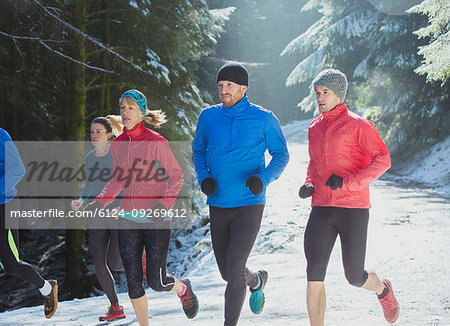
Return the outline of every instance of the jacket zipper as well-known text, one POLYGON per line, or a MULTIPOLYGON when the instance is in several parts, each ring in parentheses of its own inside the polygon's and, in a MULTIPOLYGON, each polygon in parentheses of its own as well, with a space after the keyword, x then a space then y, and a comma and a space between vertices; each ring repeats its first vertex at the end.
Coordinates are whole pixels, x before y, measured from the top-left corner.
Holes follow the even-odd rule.
MULTIPOLYGON (((328 121, 324 119, 324 126, 323 139, 322 144, 324 145, 323 148, 323 154, 324 170, 328 172, 327 168, 328 166, 327 161, 327 157, 326 153, 328 152, 328 144, 326 134, 328 127, 328 121)), ((325 186, 326 191, 327 195, 327 203, 331 204, 331 199, 332 195, 331 193, 331 189, 329 186, 325 186)))
POLYGON ((234 109, 232 112, 232 115, 230 123, 230 149, 234 148, 232 146, 232 131, 234 119, 234 109))
MULTIPOLYGON (((128 147, 127 159, 128 163, 128 171, 130 171, 130 154, 131 138, 132 137, 128 136, 129 140, 128 147)), ((133 176, 131 176, 132 180, 132 188, 131 199, 132 207, 133 211, 135 209, 134 200, 134 180, 133 176)))

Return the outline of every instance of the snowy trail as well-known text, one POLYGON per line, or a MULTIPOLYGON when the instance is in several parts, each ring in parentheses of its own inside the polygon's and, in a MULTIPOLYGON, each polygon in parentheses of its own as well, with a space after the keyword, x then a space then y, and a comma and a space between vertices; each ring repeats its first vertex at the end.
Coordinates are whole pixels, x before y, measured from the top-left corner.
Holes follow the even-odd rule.
MULTIPOLYGON (((450 284, 448 250, 450 246, 450 205, 448 201, 422 189, 399 188, 392 181, 377 181, 371 186, 372 202, 366 263, 367 269, 376 271, 381 278, 390 278, 401 307, 400 317, 395 325, 434 326, 450 326, 450 284)), ((239 325, 284 325, 309 325, 306 308, 305 291, 305 261, 303 253, 303 235, 310 208, 310 200, 299 200, 297 192, 304 179, 307 164, 306 123, 284 127, 291 156, 290 162, 280 179, 269 187, 267 204, 261 230, 247 266, 255 270, 263 268, 269 270, 269 279, 266 289, 266 305, 261 315, 253 315, 245 302, 239 325)), ((190 325, 207 326, 222 325, 224 283, 221 279, 210 250, 189 274, 200 303, 200 312, 194 320, 186 320, 177 297, 172 293, 156 293, 148 289, 150 325, 186 326, 190 325)), ((374 294, 349 286, 344 277, 338 240, 331 258, 326 279, 327 299, 326 325, 365 326, 388 325, 384 320, 379 304, 374 294)), ((138 325, 126 293, 120 293, 119 298, 129 316, 123 320, 110 323, 97 322, 99 316, 105 312, 107 303, 106 296, 62 302, 53 318, 47 321, 43 316, 42 306, 25 308, 0 314, 0 325, 138 325)), ((209 241, 205 239, 202 246, 209 241)))

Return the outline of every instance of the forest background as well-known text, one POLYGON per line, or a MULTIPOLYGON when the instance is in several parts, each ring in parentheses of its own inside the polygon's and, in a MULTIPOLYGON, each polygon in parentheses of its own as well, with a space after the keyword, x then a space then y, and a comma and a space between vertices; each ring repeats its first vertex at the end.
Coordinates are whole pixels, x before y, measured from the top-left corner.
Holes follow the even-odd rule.
MULTIPOLYGON (((215 81, 216 72, 225 62, 236 61, 244 64, 250 72, 250 86, 248 94, 251 101, 273 111, 283 125, 295 120, 311 119, 317 113, 310 85, 314 76, 324 68, 331 67, 344 71, 350 81, 346 102, 350 109, 373 121, 393 156, 393 174, 433 145, 448 138, 450 127, 449 103, 450 51, 450 2, 443 0, 380 0, 284 0, 280 1, 260 0, 135 0, 1 0, 0 5, 0 125, 17 141, 88 141, 89 123, 95 117, 118 113, 118 98, 126 89, 137 88, 148 96, 150 109, 162 109, 170 121, 157 131, 170 140, 191 141, 194 135, 197 118, 202 108, 219 101, 215 81)), ((99 288, 86 247, 86 230, 35 231, 21 230, 22 255, 47 275, 53 274, 61 280, 62 300, 85 297, 97 292, 99 288)), ((23 296, 30 288, 28 284, 1 273, 2 293, 9 293, 9 299, 0 303, 0 311, 41 302, 38 294, 23 296)))

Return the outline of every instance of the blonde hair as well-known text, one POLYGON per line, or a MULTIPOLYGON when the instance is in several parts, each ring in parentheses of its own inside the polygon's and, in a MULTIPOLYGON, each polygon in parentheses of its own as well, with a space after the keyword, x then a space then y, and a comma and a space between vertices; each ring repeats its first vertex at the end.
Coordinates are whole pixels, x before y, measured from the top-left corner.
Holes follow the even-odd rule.
POLYGON ((148 108, 145 117, 144 115, 144 120, 148 123, 153 125, 157 128, 160 128, 163 123, 167 122, 167 121, 165 113, 161 110, 148 110, 148 108))
POLYGON ((116 137, 120 135, 123 132, 124 126, 122 123, 121 116, 119 115, 109 115, 105 117, 111 122, 112 128, 112 133, 114 137, 116 137))

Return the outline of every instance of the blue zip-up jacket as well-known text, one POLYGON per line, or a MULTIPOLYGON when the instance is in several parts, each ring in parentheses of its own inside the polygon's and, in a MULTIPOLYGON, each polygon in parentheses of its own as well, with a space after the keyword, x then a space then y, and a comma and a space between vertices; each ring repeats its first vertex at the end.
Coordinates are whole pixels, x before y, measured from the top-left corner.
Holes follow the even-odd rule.
POLYGON ((0 193, 1 191, 0 200, 0 204, 4 204, 14 198, 17 193, 15 187, 25 174, 26 172, 18 151, 9 134, 4 129, 0 128, 0 193))
POLYGON ((216 182, 218 187, 212 195, 208 196, 207 205, 219 207, 237 207, 260 204, 265 204, 265 192, 268 185, 279 177, 289 161, 289 156, 284 136, 281 130, 280 123, 272 112, 250 102, 245 95, 244 98, 232 107, 226 107, 222 104, 215 105, 203 110, 199 117, 196 134, 192 147, 193 151, 193 160, 197 175, 199 184, 208 177, 212 177, 216 182), (259 195, 255 196, 245 185, 247 179, 254 175, 258 176, 264 184, 264 191, 259 195), (267 148, 272 158, 267 168, 265 162, 265 152, 267 148))

